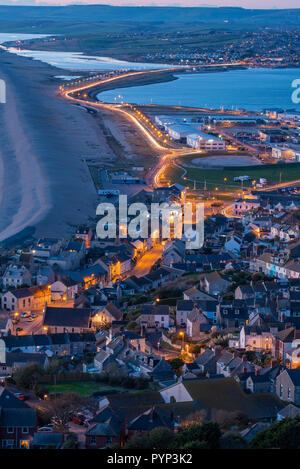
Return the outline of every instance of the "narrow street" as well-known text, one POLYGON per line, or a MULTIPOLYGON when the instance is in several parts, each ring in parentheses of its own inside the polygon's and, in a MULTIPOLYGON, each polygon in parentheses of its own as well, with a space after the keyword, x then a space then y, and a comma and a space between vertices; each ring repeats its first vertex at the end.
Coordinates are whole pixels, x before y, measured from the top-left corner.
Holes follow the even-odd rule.
POLYGON ((163 251, 163 245, 159 244, 153 248, 144 255, 137 263, 135 267, 131 270, 130 275, 138 277, 142 277, 150 272, 151 268, 156 262, 158 260, 161 258, 163 251))

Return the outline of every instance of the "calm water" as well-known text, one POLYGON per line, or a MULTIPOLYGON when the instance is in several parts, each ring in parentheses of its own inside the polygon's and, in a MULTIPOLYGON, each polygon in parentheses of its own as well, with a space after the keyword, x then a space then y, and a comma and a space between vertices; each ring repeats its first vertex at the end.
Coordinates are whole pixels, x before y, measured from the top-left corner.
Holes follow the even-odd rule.
MULTIPOLYGON (((53 66, 67 70, 80 71, 97 71, 131 69, 141 70, 163 68, 169 68, 170 65, 133 62, 118 60, 109 57, 87 56, 80 52, 59 52, 32 50, 27 50, 10 47, 9 52, 22 56, 27 57, 47 63, 53 66)), ((0 45, 6 42, 19 40, 22 41, 37 38, 43 38, 50 35, 36 34, 2 33, 0 32, 0 45)))
POLYGON ((144 63, 122 61, 107 57, 91 56, 87 56, 80 52, 54 52, 30 50, 21 50, 14 48, 8 48, 9 52, 25 57, 27 57, 47 63, 51 65, 65 70, 76 71, 95 71, 118 70, 128 69, 141 70, 160 68, 166 68, 171 67, 167 65, 144 63))
POLYGON ((0 44, 10 41, 15 41, 19 40, 21 41, 26 40, 39 38, 43 38, 48 36, 50 35, 42 34, 32 34, 12 33, 1 33, 0 31, 0 44))
POLYGON ((294 104, 291 99, 293 89, 290 85, 294 79, 300 78, 300 69, 249 69, 215 73, 189 74, 179 75, 177 80, 171 82, 118 89, 98 94, 98 99, 108 102, 117 102, 121 101, 139 104, 157 104, 191 106, 217 109, 223 107, 227 109, 238 108, 253 110, 274 107, 300 109, 300 105, 294 104))

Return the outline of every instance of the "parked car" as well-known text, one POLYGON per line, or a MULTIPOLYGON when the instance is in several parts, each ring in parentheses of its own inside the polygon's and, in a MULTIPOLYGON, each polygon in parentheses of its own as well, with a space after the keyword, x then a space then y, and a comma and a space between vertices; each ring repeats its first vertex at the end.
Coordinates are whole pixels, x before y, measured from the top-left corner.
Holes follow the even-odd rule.
POLYGON ((30 313, 28 312, 24 312, 21 314, 21 318, 28 318, 30 315, 30 313))
POLYGON ((34 318, 30 317, 29 316, 26 322, 33 322, 34 320, 34 318))
MULTIPOLYGON (((54 423, 50 423, 45 426, 53 429, 56 427, 56 426, 57 425, 53 422, 54 423)), ((51 417, 51 421, 53 421, 53 417, 52 419, 51 417)))
POLYGON ((59 417, 55 416, 51 418, 51 422, 53 422, 47 426, 49 426, 56 427, 54 426, 59 426, 63 424, 62 420, 59 417))
POLYGON ((21 327, 17 327, 16 330, 16 332, 20 332, 24 329, 21 327))
POLYGON ((24 401, 28 400, 29 398, 28 396, 22 393, 21 393, 17 392, 19 393, 14 393, 14 394, 19 400, 24 401))
POLYGON ((31 317, 34 318, 38 317, 38 314, 34 313, 33 314, 32 312, 31 317))
POLYGON ((48 426, 46 426, 38 428, 38 432, 43 432, 47 433, 47 432, 51 433, 49 432, 53 432, 53 428, 52 428, 48 426))
POLYGON ((77 424, 80 425, 84 425, 85 421, 86 421, 86 417, 84 415, 80 414, 74 414, 72 417, 72 421, 77 424))

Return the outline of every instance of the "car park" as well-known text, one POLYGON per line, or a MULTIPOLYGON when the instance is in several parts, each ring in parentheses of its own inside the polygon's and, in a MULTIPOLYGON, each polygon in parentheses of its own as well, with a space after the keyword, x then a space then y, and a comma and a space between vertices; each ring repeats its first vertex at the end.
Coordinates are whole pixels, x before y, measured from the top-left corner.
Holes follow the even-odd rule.
POLYGON ((26 318, 30 317, 30 313, 28 312, 24 312, 21 314, 21 318, 26 318))

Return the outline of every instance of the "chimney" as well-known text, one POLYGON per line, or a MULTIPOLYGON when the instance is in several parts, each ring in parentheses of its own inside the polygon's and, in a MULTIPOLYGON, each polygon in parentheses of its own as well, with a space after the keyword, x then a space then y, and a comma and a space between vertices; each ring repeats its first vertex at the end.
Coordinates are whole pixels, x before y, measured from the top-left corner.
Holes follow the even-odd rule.
POLYGON ((154 410, 154 406, 153 405, 150 413, 149 416, 149 422, 153 422, 155 409, 154 410))

